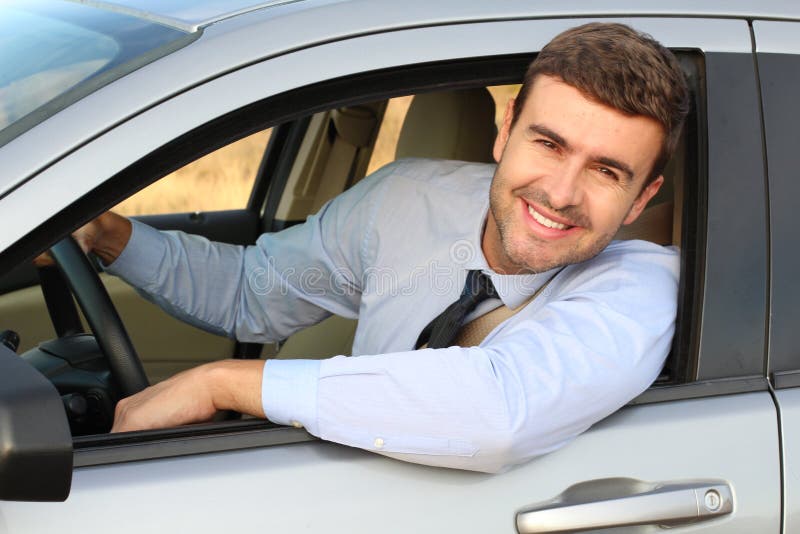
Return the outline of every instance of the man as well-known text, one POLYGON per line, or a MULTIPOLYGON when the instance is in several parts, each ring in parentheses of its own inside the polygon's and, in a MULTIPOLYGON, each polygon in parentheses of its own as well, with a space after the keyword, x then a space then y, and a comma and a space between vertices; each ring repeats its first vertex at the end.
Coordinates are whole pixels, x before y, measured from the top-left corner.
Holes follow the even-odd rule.
POLYGON ((164 234, 109 213, 79 231, 79 239, 117 273, 172 313, 202 327, 246 341, 277 340, 332 313, 360 319, 352 356, 319 361, 221 361, 184 372, 118 403, 114 431, 166 427, 206 420, 218 410, 229 409, 304 428, 319 437, 414 462, 493 472, 556 449, 648 387, 659 372, 670 345, 676 310, 678 253, 642 241, 610 242, 621 225, 634 222, 664 181, 661 172, 674 149, 687 111, 688 91, 676 59, 657 42, 620 24, 590 24, 564 32, 546 46, 531 66, 517 100, 510 102, 493 150, 497 166, 409 159, 387 166, 329 203, 303 225, 263 236, 247 250, 177 233, 164 234), (458 328, 500 305, 517 311, 475 345, 456 346, 458 328), (406 291, 389 291, 371 273, 389 270, 406 291), (441 285, 440 272, 459 283, 441 285), (314 272, 307 280, 286 273, 314 272))

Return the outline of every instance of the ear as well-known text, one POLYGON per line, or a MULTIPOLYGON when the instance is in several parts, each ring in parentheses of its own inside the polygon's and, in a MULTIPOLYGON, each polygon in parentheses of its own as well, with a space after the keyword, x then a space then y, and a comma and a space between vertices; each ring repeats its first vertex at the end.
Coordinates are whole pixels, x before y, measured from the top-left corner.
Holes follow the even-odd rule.
POLYGON ((511 98, 508 102, 506 109, 502 126, 495 140, 493 151, 494 160, 499 163, 501 158, 510 134, 511 124, 513 116, 513 111, 515 100, 515 98, 511 98))
POLYGON ((627 225, 632 223, 637 219, 653 196, 658 192, 664 181, 663 176, 659 176, 643 189, 634 202, 628 214, 622 224, 627 225))

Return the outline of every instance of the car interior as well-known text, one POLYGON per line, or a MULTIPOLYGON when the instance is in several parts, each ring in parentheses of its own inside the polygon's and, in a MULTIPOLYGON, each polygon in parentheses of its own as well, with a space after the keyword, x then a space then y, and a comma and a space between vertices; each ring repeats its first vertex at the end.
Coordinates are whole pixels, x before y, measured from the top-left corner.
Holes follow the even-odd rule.
MULTIPOLYGON (((256 180, 247 206, 259 205, 257 226, 242 229, 241 244, 249 243, 262 231, 278 230, 303 221, 329 200, 367 175, 375 148, 389 119, 387 111, 393 100, 384 99, 320 111, 295 122, 304 124, 300 135, 294 138, 292 148, 296 153, 284 175, 283 183, 264 184, 256 180)), ((140 357, 150 383, 155 383, 183 370, 206 362, 229 357, 250 358, 322 358, 342 354, 349 355, 356 328, 357 321, 334 316, 276 343, 258 344, 239 343, 198 329, 169 316, 117 278, 101 273, 102 279, 140 357)), ((399 132, 389 141, 394 145, 390 160, 404 158, 439 158, 492 163, 492 147, 506 102, 495 101, 492 87, 473 87, 430 91, 399 98, 407 107, 399 132)), ((681 246, 685 176, 692 164, 687 159, 688 138, 685 130, 676 153, 664 174, 665 185, 636 222, 620 229, 617 239, 644 239, 663 245, 681 246)), ((22 353, 44 340, 56 337, 33 267, 23 264, 0 280, 0 315, 4 321, 3 327, 17 332, 21 340, 18 352, 22 353)), ((199 228, 212 228, 217 216, 212 212, 194 212, 138 216, 141 220, 162 228, 192 227, 190 223, 203 223, 199 228)), ((276 151, 282 149, 275 134, 275 127, 261 158, 259 174, 276 151)), ((508 97, 513 95, 515 85, 498 91, 508 97)), ((660 381, 669 381, 670 358, 660 381)), ((231 240, 228 233, 221 239, 231 240)))

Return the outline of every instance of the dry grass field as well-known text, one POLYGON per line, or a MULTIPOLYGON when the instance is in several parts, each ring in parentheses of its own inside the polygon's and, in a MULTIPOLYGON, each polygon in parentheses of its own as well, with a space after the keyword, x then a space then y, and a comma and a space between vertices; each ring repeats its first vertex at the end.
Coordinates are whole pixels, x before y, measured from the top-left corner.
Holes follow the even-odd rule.
POLYGON ((240 140, 214 152, 170 174, 116 206, 113 211, 126 215, 134 215, 199 211, 208 211, 241 208, 246 204, 261 157, 272 131, 266 130, 240 140))
MULTIPOLYGON (((245 206, 264 150, 269 139, 270 129, 243 139, 214 152, 172 173, 118 205, 114 210, 122 214, 131 215, 221 210, 241 208, 245 206)), ((389 102, 368 169, 369 173, 393 160, 397 141, 403 120, 410 104, 412 96, 394 98, 389 102)), ((508 100, 516 94, 519 85, 489 87, 496 104, 496 122, 499 130, 508 100)))

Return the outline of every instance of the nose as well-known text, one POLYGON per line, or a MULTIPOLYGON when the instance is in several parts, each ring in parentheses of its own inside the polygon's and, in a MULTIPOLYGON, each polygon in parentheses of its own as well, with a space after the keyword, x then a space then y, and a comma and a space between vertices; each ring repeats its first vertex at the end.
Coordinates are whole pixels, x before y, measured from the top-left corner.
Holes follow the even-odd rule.
POLYGON ((552 208, 560 210, 571 206, 575 206, 580 204, 583 195, 581 179, 583 167, 579 162, 566 161, 552 174, 550 187, 548 193, 548 198, 552 208))

